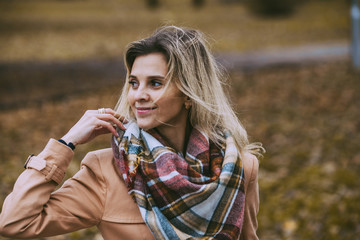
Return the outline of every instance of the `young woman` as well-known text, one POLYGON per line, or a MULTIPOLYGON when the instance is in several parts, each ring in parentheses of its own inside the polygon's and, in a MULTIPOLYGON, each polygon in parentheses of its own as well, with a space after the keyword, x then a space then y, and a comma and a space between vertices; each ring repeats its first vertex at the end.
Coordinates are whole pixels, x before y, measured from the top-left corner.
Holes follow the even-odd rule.
POLYGON ((21 238, 53 236, 96 225, 105 239, 258 239, 256 233, 259 202, 258 183, 258 161, 255 156, 263 149, 259 144, 249 144, 246 132, 231 107, 222 88, 221 75, 213 56, 209 52, 202 35, 199 31, 171 26, 159 28, 151 37, 130 44, 126 50, 125 59, 128 75, 115 111, 111 109, 88 110, 60 141, 52 139, 38 156, 30 156, 25 164, 26 169, 19 177, 12 192, 5 200, 0 217, 0 232, 3 236, 21 238), (112 148, 100 150, 87 154, 82 162, 81 169, 60 188, 54 192, 55 187, 62 182, 67 167, 72 159, 75 145, 84 144, 104 133, 112 133, 112 148))

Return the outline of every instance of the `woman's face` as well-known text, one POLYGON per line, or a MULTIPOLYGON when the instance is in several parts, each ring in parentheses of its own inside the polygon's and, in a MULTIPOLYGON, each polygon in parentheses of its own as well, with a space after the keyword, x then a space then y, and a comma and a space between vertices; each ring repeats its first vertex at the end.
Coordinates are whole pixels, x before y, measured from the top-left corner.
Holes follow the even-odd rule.
POLYGON ((167 82, 166 75, 168 72, 167 62, 165 56, 161 53, 151 53, 136 58, 133 64, 131 72, 129 75, 129 84, 128 101, 135 116, 138 124, 140 128, 147 129, 157 128, 160 132, 162 127, 186 127, 187 111, 184 106, 185 100, 185 96, 176 86, 172 81, 166 89, 165 88, 167 82))

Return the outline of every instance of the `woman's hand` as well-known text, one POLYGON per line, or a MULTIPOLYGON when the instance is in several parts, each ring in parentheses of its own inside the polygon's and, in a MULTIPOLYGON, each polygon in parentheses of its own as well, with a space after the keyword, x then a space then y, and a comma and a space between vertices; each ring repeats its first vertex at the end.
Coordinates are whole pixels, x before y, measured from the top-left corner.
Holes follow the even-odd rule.
POLYGON ((118 135, 114 127, 114 124, 124 130, 126 129, 121 122, 127 123, 127 121, 113 110, 109 108, 104 109, 94 110, 89 110, 85 112, 81 119, 76 123, 62 139, 67 143, 71 142, 75 145, 87 143, 96 137, 103 134, 111 133, 116 136, 118 135))

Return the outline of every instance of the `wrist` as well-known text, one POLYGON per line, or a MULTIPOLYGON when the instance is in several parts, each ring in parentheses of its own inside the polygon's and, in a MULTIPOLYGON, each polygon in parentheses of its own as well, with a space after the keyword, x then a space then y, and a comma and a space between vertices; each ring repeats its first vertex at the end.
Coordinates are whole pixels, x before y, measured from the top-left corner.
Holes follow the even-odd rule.
POLYGON ((69 134, 64 135, 63 137, 59 138, 67 143, 71 142, 74 146, 78 145, 76 138, 76 136, 73 136, 69 134))
POLYGON ((73 150, 75 149, 75 144, 69 141, 66 141, 61 138, 62 139, 58 139, 58 143, 59 142, 67 146, 73 150))

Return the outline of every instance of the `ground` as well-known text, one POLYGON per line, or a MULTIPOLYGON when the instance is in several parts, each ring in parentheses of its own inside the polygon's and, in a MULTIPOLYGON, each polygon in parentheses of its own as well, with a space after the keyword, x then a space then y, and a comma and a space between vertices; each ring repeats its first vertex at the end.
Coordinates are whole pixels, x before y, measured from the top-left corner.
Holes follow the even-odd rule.
MULTIPOLYGON (((14 182, 22 170, 23 163, 29 154, 40 152, 50 137, 59 138, 76 122, 86 109, 115 106, 120 90, 124 72, 115 65, 126 43, 148 34, 158 25, 167 21, 199 28, 211 36, 213 49, 217 53, 225 53, 300 46, 311 44, 348 43, 350 35, 349 7, 345 1, 306 1, 290 18, 262 19, 254 16, 239 4, 221 5, 219 1, 208 1, 204 9, 196 10, 191 8, 186 1, 166 1, 160 9, 149 11, 143 5, 113 0, 103 4, 96 0, 80 1, 0 1, 0 80, 2 93, 0 117, 0 201, 10 192, 14 182), (84 86, 71 94, 72 89, 80 85, 84 86), (81 64, 90 60, 91 65, 81 64), (8 104, 20 100, 20 104, 8 104), (109 60, 110 65, 102 64, 109 60)), ((323 59, 317 62, 306 62, 290 65, 267 66, 260 68, 235 68, 228 72, 229 80, 228 91, 240 119, 244 124, 252 141, 261 141, 268 152, 260 160, 259 184, 260 183, 259 239, 358 239, 360 228, 359 203, 360 195, 357 174, 360 169, 360 152, 358 147, 360 124, 359 72, 353 69, 349 58, 339 60, 323 59)), ((79 168, 79 162, 88 151, 109 146, 109 136, 103 136, 86 145, 77 147, 75 157, 68 170, 67 177, 73 175, 79 168)), ((52 239, 98 239, 97 230, 92 229, 57 237, 52 239)))

